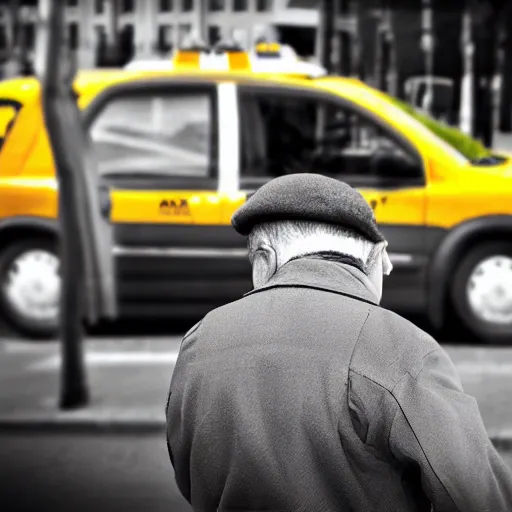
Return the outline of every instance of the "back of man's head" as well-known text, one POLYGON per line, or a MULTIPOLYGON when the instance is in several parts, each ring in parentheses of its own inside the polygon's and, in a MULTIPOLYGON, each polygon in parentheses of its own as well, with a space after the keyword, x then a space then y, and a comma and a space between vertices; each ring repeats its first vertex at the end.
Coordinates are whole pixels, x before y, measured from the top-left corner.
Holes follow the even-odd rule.
POLYGON ((365 269, 374 244, 362 235, 348 228, 326 223, 296 220, 298 221, 276 221, 259 224, 254 227, 248 237, 249 258, 252 262, 257 252, 267 247, 275 251, 277 268, 278 269, 290 260, 316 253, 326 252, 350 257, 360 263, 361 267, 365 269))
POLYGON ((278 269, 292 259, 316 253, 329 253, 358 260, 355 265, 370 278, 380 301, 383 274, 388 274, 392 267, 386 251, 387 242, 379 229, 372 209, 360 192, 343 182, 317 174, 302 173, 283 176, 270 181, 257 190, 233 215, 232 224, 240 234, 249 236, 250 259, 253 267, 253 283, 256 288, 265 285, 278 269))
POLYGON ((252 265, 253 284, 255 288, 264 287, 280 268, 291 260, 315 254, 322 253, 352 259, 355 264, 369 279, 379 300, 382 293, 383 265, 382 264, 381 243, 377 244, 353 230, 341 226, 318 222, 297 220, 289 221, 284 220, 261 223, 254 226, 250 232, 248 238, 249 259, 252 265))

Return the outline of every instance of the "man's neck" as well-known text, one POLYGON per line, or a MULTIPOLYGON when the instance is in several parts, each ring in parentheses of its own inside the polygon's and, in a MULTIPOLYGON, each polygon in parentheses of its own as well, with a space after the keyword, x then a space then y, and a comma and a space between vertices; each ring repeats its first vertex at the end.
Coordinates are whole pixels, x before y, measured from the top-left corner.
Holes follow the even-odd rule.
POLYGON ((338 263, 352 266, 358 269, 360 272, 365 273, 364 263, 360 259, 350 255, 341 253, 334 251, 320 251, 316 252, 310 253, 292 258, 288 261, 293 261, 299 259, 308 258, 319 259, 338 263))
POLYGON ((254 289, 246 295, 272 288, 283 286, 302 286, 323 289, 359 297, 378 305, 380 301, 380 295, 370 278, 355 265, 344 262, 341 258, 334 261, 308 255, 291 260, 281 266, 271 279, 264 285, 254 289))

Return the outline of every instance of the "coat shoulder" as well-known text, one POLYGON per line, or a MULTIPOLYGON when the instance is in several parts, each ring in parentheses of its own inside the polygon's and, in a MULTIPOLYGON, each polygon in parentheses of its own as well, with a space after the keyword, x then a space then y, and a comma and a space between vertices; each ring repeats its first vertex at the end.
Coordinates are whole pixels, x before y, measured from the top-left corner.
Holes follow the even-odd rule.
POLYGON ((196 332, 198 328, 202 325, 204 319, 202 319, 199 321, 188 330, 183 337, 183 340, 187 339, 187 338, 195 332, 196 332))
POLYGON ((350 369, 364 376, 391 391, 398 381, 406 374, 415 376, 421 371, 425 357, 430 353, 440 348, 438 342, 431 336, 408 320, 389 310, 375 307, 371 308, 365 323, 362 328, 352 357, 350 369))

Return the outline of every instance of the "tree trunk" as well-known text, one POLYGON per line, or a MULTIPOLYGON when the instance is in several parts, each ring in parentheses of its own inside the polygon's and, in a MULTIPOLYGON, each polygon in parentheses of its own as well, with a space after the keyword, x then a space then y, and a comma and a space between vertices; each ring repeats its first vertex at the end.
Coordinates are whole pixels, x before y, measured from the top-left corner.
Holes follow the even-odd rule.
POLYGON ((413 76, 420 76, 425 73, 424 56, 421 47, 421 36, 422 32, 421 25, 421 0, 411 0, 405 4, 401 3, 394 8, 392 14, 392 26, 394 42, 394 53, 396 61, 395 69, 396 77, 396 87, 394 92, 400 99, 405 99, 404 85, 406 80, 413 76))
POLYGON ((464 0, 453 0, 447 5, 446 0, 432 0, 433 16, 433 30, 435 42, 434 47, 434 75, 451 79, 453 83, 453 94, 451 104, 449 107, 449 119, 451 124, 459 124, 459 118, 463 69, 463 57, 461 40, 462 34, 463 13, 465 4, 464 0))
MULTIPOLYGON (((344 29, 344 30, 339 31, 338 35, 340 43, 339 68, 339 73, 344 76, 351 76, 353 69, 352 55, 353 51, 353 37, 351 33, 344 29)), ((349 0, 338 0, 337 20, 343 19, 347 20, 350 17, 349 0)))
POLYGON ((323 67, 330 73, 334 71, 335 59, 333 54, 335 49, 334 47, 335 27, 335 15, 336 11, 335 0, 321 0, 320 5, 320 21, 318 29, 317 57, 323 67))
POLYGON ((20 38, 21 34, 20 13, 20 0, 9 0, 8 9, 8 15, 9 19, 7 24, 7 42, 8 46, 7 51, 7 58, 4 67, 4 78, 12 78, 20 75, 21 67, 21 59, 20 38))
POLYGON ((377 12, 379 5, 378 0, 360 0, 357 4, 358 11, 357 14, 357 25, 359 57, 358 62, 359 78, 371 84, 376 84, 376 65, 378 37, 378 32, 379 18, 377 12))
POLYGON ((500 98, 501 96, 499 115, 499 130, 506 133, 512 133, 512 2, 507 5, 503 18, 503 22, 505 31, 505 37, 502 48, 503 52, 503 60, 500 72, 501 77, 500 98))
POLYGON ((119 4, 118 0, 107 0, 106 5, 108 10, 107 13, 107 30, 105 63, 106 67, 117 67, 121 58, 120 53, 119 12, 119 4))
POLYGON ((482 141, 486 147, 492 147, 493 137, 493 103, 492 82, 496 69, 497 38, 496 29, 498 22, 498 15, 489 4, 473 3, 472 8, 472 22, 474 49, 473 62, 474 97, 473 102, 474 107, 473 130, 474 136, 482 141))
POLYGON ((392 52, 393 50, 390 35, 391 30, 389 4, 388 0, 379 0, 379 9, 380 13, 377 26, 376 44, 374 68, 374 73, 377 87, 383 91, 388 91, 388 77, 392 60, 392 52))

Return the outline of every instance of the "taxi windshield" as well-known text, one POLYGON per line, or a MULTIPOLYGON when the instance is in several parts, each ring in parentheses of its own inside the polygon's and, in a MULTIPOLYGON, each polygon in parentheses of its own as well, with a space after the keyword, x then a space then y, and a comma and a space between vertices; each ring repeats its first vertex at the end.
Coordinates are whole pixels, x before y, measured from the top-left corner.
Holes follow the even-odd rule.
POLYGON ((423 112, 416 109, 411 105, 401 101, 396 98, 386 94, 386 98, 396 106, 411 116, 429 130, 475 165, 491 165, 501 163, 505 158, 493 154, 480 142, 465 134, 456 128, 435 119, 423 112))

